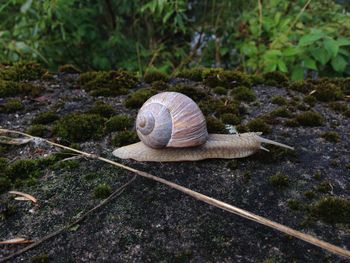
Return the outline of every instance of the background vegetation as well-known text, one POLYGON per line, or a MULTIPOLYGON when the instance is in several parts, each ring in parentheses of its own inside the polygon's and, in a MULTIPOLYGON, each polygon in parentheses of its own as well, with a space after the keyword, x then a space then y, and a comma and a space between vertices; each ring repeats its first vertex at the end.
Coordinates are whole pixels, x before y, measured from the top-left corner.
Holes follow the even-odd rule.
POLYGON ((350 76, 350 16, 348 12, 348 6, 341 1, 337 3, 330 0, 296 0, 292 1, 278 0, 237 0, 233 1, 221 0, 112 0, 95 1, 91 0, 80 1, 76 0, 3 0, 0 4, 0 59, 3 63, 24 60, 37 60, 54 69, 63 64, 71 63, 83 70, 124 68, 142 73, 151 68, 157 68, 165 72, 173 72, 184 68, 198 65, 229 68, 238 67, 248 72, 261 72, 280 71, 286 73, 294 79, 302 79, 308 74, 327 76, 350 76))

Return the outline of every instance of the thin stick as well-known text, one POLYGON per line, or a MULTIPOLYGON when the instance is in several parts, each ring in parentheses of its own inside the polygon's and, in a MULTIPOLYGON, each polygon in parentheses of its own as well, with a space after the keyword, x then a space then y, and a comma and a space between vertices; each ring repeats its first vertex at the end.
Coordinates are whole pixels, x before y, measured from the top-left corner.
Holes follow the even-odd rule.
POLYGON ((113 192, 109 197, 105 199, 96 206, 94 207, 84 214, 79 218, 68 225, 54 232, 49 234, 37 241, 36 241, 32 244, 10 255, 0 259, 0 262, 4 262, 8 260, 12 259, 38 246, 45 241, 46 241, 58 235, 64 231, 70 228, 84 220, 85 218, 104 205, 110 201, 114 199, 114 197, 118 196, 124 191, 126 187, 132 183, 137 177, 137 175, 133 175, 135 176, 125 184, 120 187, 113 192))
POLYGON ((297 238, 326 250, 330 252, 350 259, 350 251, 334 245, 316 238, 310 235, 301 232, 263 217, 259 216, 247 211, 202 194, 187 188, 166 180, 150 174, 127 166, 99 156, 91 154, 65 146, 37 137, 32 136, 25 133, 10 130, 0 129, 0 131, 5 132, 19 134, 35 139, 42 140, 52 145, 79 153, 88 157, 95 158, 102 161, 135 173, 141 176, 161 183, 186 194, 195 198, 196 199, 229 212, 266 226, 270 227, 279 231, 297 238))

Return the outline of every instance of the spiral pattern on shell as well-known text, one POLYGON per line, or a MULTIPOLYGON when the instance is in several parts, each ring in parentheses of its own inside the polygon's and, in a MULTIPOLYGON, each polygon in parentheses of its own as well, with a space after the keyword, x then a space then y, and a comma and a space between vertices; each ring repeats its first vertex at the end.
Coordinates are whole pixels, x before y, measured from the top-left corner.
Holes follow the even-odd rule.
POLYGON ((143 143, 152 148, 175 147, 192 147, 201 145, 205 143, 208 137, 205 117, 195 102, 188 97, 180 93, 174 92, 163 92, 152 97, 145 102, 139 111, 136 121, 136 128, 138 136, 143 143))

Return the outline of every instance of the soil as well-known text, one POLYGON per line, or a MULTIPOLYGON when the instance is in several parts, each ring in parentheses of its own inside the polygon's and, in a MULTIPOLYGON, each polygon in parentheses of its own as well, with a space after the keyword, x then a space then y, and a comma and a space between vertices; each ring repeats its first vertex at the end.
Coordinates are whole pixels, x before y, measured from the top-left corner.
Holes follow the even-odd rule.
MULTIPOLYGON (((48 262, 347 262, 344 258, 329 253, 321 249, 258 224, 208 205, 158 183, 139 177, 118 197, 91 215, 77 226, 43 243, 39 246, 15 258, 10 262, 41 262, 34 256, 40 256, 48 262)), ((318 127, 286 127, 281 122, 273 125, 271 134, 266 137, 295 147, 295 154, 272 158, 270 153, 262 151, 248 158, 237 160, 237 169, 229 169, 230 160, 207 160, 196 162, 168 163, 140 163, 129 160, 117 160, 127 165, 166 179, 191 189, 309 234, 336 245, 350 250, 350 226, 342 224, 328 224, 320 220, 310 218, 309 206, 324 196, 336 196, 350 199, 350 119, 330 109, 327 104, 318 102, 312 109, 325 117, 325 125, 318 127), (269 177, 279 172, 288 176, 290 183, 285 188, 276 187, 269 182, 269 177), (329 142, 320 137, 325 131, 336 131, 340 137, 339 143, 329 142), (318 192, 315 187, 324 181, 330 182, 331 191, 327 193, 318 192), (300 202, 300 208, 294 211, 288 204, 291 199, 300 202), (316 198, 309 200, 303 193, 311 190, 316 193, 316 198)), ((105 182, 115 189, 130 180, 133 174, 95 160, 79 159, 79 167, 65 167, 42 169, 42 175, 36 184, 15 189, 36 196, 38 204, 16 201, 6 193, 0 196, 14 208, 14 212, 0 223, 0 241, 16 237, 38 240, 46 235, 63 227, 100 202, 93 194, 95 186, 105 182)), ((62 116, 75 111, 88 111, 96 100, 101 100, 113 106, 118 113, 126 113, 135 118, 138 110, 125 108, 122 103, 127 95, 93 98, 76 84, 79 74, 63 74, 54 75, 54 79, 33 81, 33 83, 45 87, 45 92, 36 98, 21 98, 25 108, 17 113, 0 113, 0 127, 24 131, 38 113, 51 110, 62 116)), ((279 95, 291 101, 293 97, 302 98, 303 94, 282 88, 260 85, 254 87, 258 100, 245 106, 247 112, 243 123, 272 111, 279 107, 271 103, 271 97, 279 95)), ((31 143, 26 145, 11 147, 5 156, 11 160, 40 158, 58 150, 48 145, 31 143)), ((79 144, 82 150, 95 153, 113 160, 111 138, 111 133, 98 140, 92 140, 79 144)), ((0 258, 15 252, 26 245, 1 245, 0 258)), ((198 84, 174 78, 169 83, 185 83, 190 86, 198 84)))

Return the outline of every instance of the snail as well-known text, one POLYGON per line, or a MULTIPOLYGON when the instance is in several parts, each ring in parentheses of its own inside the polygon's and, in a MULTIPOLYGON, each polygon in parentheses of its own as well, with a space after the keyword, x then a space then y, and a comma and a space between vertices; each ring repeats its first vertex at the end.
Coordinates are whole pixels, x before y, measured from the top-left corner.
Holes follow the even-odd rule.
POLYGON ((261 137, 262 132, 250 132, 239 134, 208 134, 205 117, 195 102, 190 98, 183 94, 175 92, 163 92, 155 95, 147 100, 143 105, 139 111, 136 120, 136 130, 141 142, 136 143, 118 148, 113 151, 113 155, 119 158, 126 159, 133 159, 137 161, 171 162, 184 161, 193 161, 214 158, 222 158, 229 159, 246 157, 253 154, 259 150, 269 151, 260 144, 265 143, 271 144, 293 150, 293 147, 267 139, 261 137))

